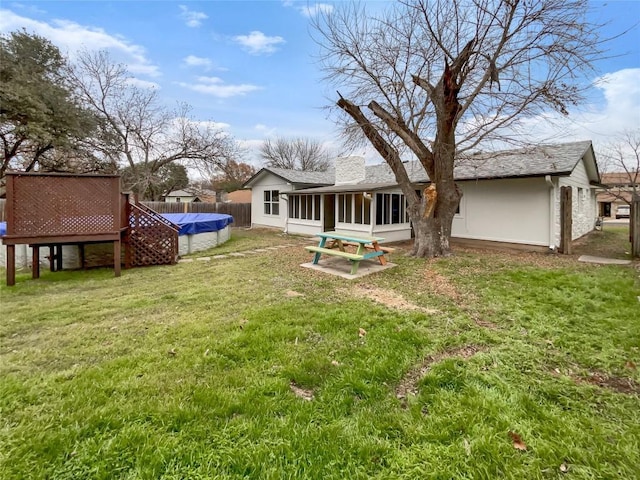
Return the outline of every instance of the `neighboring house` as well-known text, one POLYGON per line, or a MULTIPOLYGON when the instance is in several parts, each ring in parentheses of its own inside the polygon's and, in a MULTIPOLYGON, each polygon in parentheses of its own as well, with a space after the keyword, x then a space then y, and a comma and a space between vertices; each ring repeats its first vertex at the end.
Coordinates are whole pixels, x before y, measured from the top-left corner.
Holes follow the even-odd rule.
POLYGON ((630 205, 633 193, 640 193, 640 172, 615 172, 613 173, 603 173, 601 176, 601 183, 606 188, 598 190, 597 197, 599 215, 605 217, 616 218, 619 207, 630 205))
POLYGON ((177 190, 170 193, 164 197, 164 202, 202 202, 199 198, 194 192, 183 190, 177 190))
POLYGON ((223 200, 227 203, 251 203, 252 199, 252 194, 250 190, 235 190, 237 191, 230 192, 225 195, 225 200, 223 200))
POLYGON ((205 189, 185 189, 183 190, 177 190, 170 193, 164 197, 164 202, 201 202, 216 203, 216 192, 205 189))
MULTIPOLYGON (((576 239, 593 230, 597 216, 595 189, 600 180, 593 148, 590 141, 538 146, 532 148, 477 154, 459 161, 454 175, 464 194, 452 224, 452 236, 457 239, 492 242, 556 249, 560 243, 560 188, 566 186, 572 189, 572 239, 576 239)), ((307 172, 264 167, 244 184, 252 190, 252 225, 278 227, 289 233, 312 235, 320 231, 338 230, 382 237, 388 242, 407 240, 413 235, 406 209, 404 196, 395 181, 395 177, 387 164, 366 166, 362 157, 345 157, 336 160, 334 172, 307 172)), ((420 192, 430 181, 420 162, 404 162, 410 178, 420 192)))

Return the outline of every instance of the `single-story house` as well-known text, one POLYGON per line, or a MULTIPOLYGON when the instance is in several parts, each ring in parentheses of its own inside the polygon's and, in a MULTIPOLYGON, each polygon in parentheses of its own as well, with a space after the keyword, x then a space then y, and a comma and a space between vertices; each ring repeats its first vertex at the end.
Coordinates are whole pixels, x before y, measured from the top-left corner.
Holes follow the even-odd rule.
MULTIPOLYGON (((596 186, 601 182, 591 141, 582 141, 470 155, 458 161, 453 175, 464 193, 452 225, 452 238, 468 241, 492 242, 555 250, 561 245, 561 187, 570 187, 572 194, 572 241, 594 229, 596 217, 596 186)), ((336 159, 335 170, 324 172, 308 172, 264 167, 244 184, 252 190, 252 225, 282 228, 287 233, 312 235, 321 231, 341 230, 354 234, 378 236, 389 242, 408 240, 413 235, 403 195, 388 164, 366 165, 362 157, 344 157, 336 159)), ((421 190, 431 182, 419 161, 404 162, 408 173, 417 190, 421 190)))
POLYGON ((203 202, 216 203, 216 192, 205 189, 186 189, 184 190, 178 190, 171 192, 163 198, 165 202, 203 202))
POLYGON ((618 207, 631 204, 632 198, 634 192, 640 192, 640 172, 636 171, 630 171, 628 172, 620 172, 602 173, 601 178, 601 182, 604 188, 598 191, 597 196, 599 215, 603 217, 607 217, 616 218, 618 207))

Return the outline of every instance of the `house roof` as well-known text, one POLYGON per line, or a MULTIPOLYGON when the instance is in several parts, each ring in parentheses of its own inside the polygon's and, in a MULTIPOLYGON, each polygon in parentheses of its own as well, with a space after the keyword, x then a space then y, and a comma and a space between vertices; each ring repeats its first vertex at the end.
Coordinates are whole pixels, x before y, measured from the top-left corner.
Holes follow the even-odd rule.
POLYGON ((193 197, 197 198, 202 197, 202 198, 207 197, 216 197, 216 192, 212 190, 206 189, 201 189, 191 188, 187 187, 187 189, 175 190, 166 195, 166 197, 193 197))
POLYGON ((260 178, 269 173, 278 177, 289 183, 297 185, 332 185, 335 180, 335 171, 332 169, 325 171, 307 171, 293 170, 271 167, 264 167, 243 184, 243 188, 250 187, 260 178))
POLYGON ((183 190, 175 190, 166 195, 168 197, 194 197, 198 196, 195 193, 183 190))
POLYGON ((579 163, 584 158, 589 179, 594 182, 599 182, 600 178, 591 141, 581 141, 568 143, 548 145, 540 145, 526 148, 474 155, 461 160, 454 173, 456 179, 461 180, 481 178, 499 178, 522 177, 553 175, 562 176, 570 175, 579 163))
POLYGON ((345 184, 333 185, 286 191, 282 191, 282 193, 299 193, 303 194, 308 193, 342 193, 347 192, 351 193, 356 192, 374 191, 393 187, 397 185, 397 182, 377 183, 367 183, 363 182, 358 184, 345 184))
MULTIPOLYGON (((457 181, 468 180, 528 177, 551 175, 569 175, 586 154, 589 158, 588 173, 591 181, 599 181, 596 164, 590 140, 570 143, 551 145, 542 145, 526 148, 474 154, 467 156, 458 160, 454 169, 454 176, 457 181)), ((364 183, 395 183, 395 177, 387 163, 366 167, 364 183)), ((425 183, 431 181, 419 161, 405 162, 405 167, 412 182, 419 183, 425 183)))
POLYGON ((636 183, 636 184, 640 183, 640 172, 635 172, 620 172, 602 173, 601 178, 601 184, 609 186, 619 186, 630 185, 636 183))
MULTIPOLYGON (((470 180, 552 176, 569 176, 581 160, 585 157, 585 164, 590 181, 599 182, 600 178, 591 141, 579 141, 561 144, 539 145, 523 148, 492 152, 476 153, 457 160, 454 170, 454 178, 458 181, 470 180)), ((314 191, 364 191, 388 187, 396 184, 396 178, 387 163, 365 166, 365 179, 355 184, 335 186, 335 174, 333 170, 322 172, 314 172, 298 171, 274 168, 264 168, 245 183, 245 187, 250 187, 260 175, 271 173, 296 186, 315 185, 314 191), (324 186, 331 186, 328 190, 324 186)), ((404 162, 410 180, 415 183, 429 183, 430 179, 419 161, 404 162)))
POLYGON ((237 190, 227 194, 226 197, 227 201, 233 203, 251 203, 251 190, 237 190))
POLYGON ((631 203, 632 199, 632 191, 623 191, 621 192, 612 193, 608 192, 604 192, 598 193, 596 197, 598 202, 625 203, 631 203))

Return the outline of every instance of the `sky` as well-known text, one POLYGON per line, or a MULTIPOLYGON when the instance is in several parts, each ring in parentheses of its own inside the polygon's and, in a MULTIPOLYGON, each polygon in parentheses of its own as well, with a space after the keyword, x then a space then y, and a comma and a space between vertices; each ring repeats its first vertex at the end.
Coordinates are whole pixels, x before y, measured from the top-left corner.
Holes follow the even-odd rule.
MULTIPOLYGON (((23 29, 46 37, 72 59, 78 50, 107 50, 115 61, 125 63, 140 85, 155 86, 168 108, 184 101, 193 107, 192 114, 199 121, 215 121, 252 152, 245 160, 259 167, 257 149, 265 139, 276 137, 304 137, 323 143, 337 154, 342 154, 335 125, 330 121, 324 108, 337 100, 329 97, 317 61, 318 46, 310 36, 310 16, 318 9, 331 12, 332 2, 266 0, 260 1, 174 1, 170 0, 126 1, 13 1, 1 0, 0 5, 0 34, 23 29)), ((557 119, 553 113, 529 119, 526 123, 534 140, 555 142, 592 139, 596 148, 626 129, 640 127, 640 0, 591 2, 593 19, 609 23, 602 35, 608 37, 631 29, 628 33, 609 43, 609 58, 598 63, 593 78, 587 79, 595 84, 590 100, 567 119, 557 119), (553 117, 560 123, 552 126, 548 120, 553 117)), ((364 155, 369 163, 383 162, 371 148, 351 153, 364 155)))

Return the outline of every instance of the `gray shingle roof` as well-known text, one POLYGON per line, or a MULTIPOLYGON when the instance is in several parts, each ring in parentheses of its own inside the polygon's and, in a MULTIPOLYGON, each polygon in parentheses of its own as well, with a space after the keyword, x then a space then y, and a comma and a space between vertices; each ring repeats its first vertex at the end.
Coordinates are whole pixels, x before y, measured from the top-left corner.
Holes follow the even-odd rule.
MULTIPOLYGON (((559 144, 541 145, 518 149, 473 154, 457 160, 454 172, 455 180, 465 180, 508 178, 553 175, 569 175, 587 152, 591 151, 591 140, 559 144)), ((335 184, 335 171, 315 172, 299 171, 276 168, 266 168, 260 171, 268 171, 293 184, 304 184, 320 186, 335 184)), ((395 184, 395 176, 387 163, 365 166, 365 179, 357 185, 372 185, 395 184)), ((419 161, 405 162, 405 167, 412 182, 423 183, 430 181, 428 176, 419 161)), ((593 166, 592 180, 598 180, 597 166, 593 166)), ((252 178, 245 185, 250 186, 252 178)))
POLYGON ((279 177, 292 184, 325 185, 333 185, 335 181, 335 171, 332 169, 322 172, 314 171, 302 171, 271 167, 265 167, 258 172, 250 179, 245 183, 244 187, 250 187, 254 180, 260 176, 265 172, 269 172, 279 177))
POLYGON ((547 145, 540 145, 527 148, 472 155, 459 161, 454 171, 455 176, 457 180, 484 178, 501 178, 552 175, 567 175, 571 173, 586 153, 591 150, 591 141, 581 141, 561 144, 547 145))
MULTIPOLYGON (((566 175, 571 173, 577 164, 591 147, 591 141, 583 141, 562 144, 548 145, 542 145, 526 148, 476 154, 459 159, 454 170, 455 180, 485 179, 553 175, 566 175)), ((366 175, 364 183, 384 183, 395 182, 395 177, 387 163, 366 167, 366 175)), ((428 182, 429 178, 419 161, 413 161, 404 163, 409 177, 414 182, 419 183, 428 182)))

